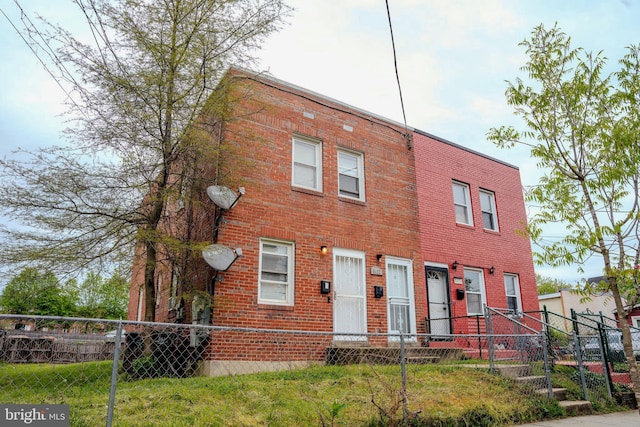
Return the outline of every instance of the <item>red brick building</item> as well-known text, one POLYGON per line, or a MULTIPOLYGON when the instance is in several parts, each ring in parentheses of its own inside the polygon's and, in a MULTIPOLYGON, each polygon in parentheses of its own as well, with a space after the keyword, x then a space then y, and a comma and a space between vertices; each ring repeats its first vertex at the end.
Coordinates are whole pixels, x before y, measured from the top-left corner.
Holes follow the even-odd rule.
POLYGON ((526 214, 519 172, 516 167, 473 151, 424 132, 415 131, 414 137, 422 251, 426 273, 429 333, 438 334, 477 332, 472 323, 460 318, 470 315, 482 315, 484 306, 521 311, 538 311, 537 291, 530 242, 523 232, 526 224, 526 214))
MULTIPOLYGON (((271 77, 232 70, 238 102, 233 105, 234 113, 211 144, 223 144, 241 155, 228 163, 223 184, 232 189, 243 187, 245 192, 233 208, 223 211, 215 243, 230 248, 241 248, 242 254, 227 271, 214 271, 203 262, 194 274, 194 283, 211 298, 211 309, 201 321, 218 326, 327 332, 336 334, 332 340, 352 340, 357 333, 460 333, 468 330, 449 318, 479 313, 483 305, 524 310, 537 310, 537 295, 529 240, 518 233, 526 219, 518 169, 514 167, 376 115, 271 77)), ((170 268, 159 269, 156 320, 175 321, 177 291, 173 289, 170 268)), ((128 318, 141 319, 141 269, 139 263, 135 265, 128 318)), ((225 345, 218 345, 212 355, 231 360, 247 350, 237 345, 236 356, 220 354, 225 345)), ((190 312, 182 321, 191 324, 190 312)), ((211 226, 202 234, 211 235, 211 226)), ((386 338, 376 342, 386 346, 386 338)))
MULTIPOLYGON (((213 325, 351 333, 424 332, 424 322, 416 321, 425 317, 424 273, 421 256, 413 150, 403 126, 383 118, 269 77, 251 75, 235 71, 236 91, 246 100, 235 106, 234 120, 228 122, 223 131, 223 143, 242 152, 242 161, 237 161, 226 181, 231 188, 244 187, 245 193, 234 207, 224 213, 215 243, 241 249, 243 254, 228 271, 219 273, 213 290, 211 318, 213 325), (328 282, 329 290, 321 291, 322 281, 328 282)), ((140 304, 139 282, 141 269, 137 269, 130 301, 130 318, 139 318, 140 304)), ((168 293, 166 285, 159 293, 158 307, 167 307, 168 293)), ((170 320, 167 310, 158 309, 157 320, 170 320)), ((170 275, 166 274, 161 283, 170 284, 170 275)))

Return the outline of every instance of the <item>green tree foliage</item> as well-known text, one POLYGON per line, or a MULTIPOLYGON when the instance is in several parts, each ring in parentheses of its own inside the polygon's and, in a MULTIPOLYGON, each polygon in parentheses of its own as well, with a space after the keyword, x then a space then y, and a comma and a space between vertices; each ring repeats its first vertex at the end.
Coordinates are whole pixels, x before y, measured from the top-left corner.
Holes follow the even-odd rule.
POLYGON ((105 319, 120 319, 126 317, 129 291, 129 283, 124 277, 117 273, 106 279, 93 272, 88 273, 80 284, 74 279, 68 281, 64 284, 58 280, 54 274, 48 271, 41 273, 38 269, 30 267, 23 270, 9 281, 0 295, 0 308, 4 313, 57 316, 70 316, 105 319))
POLYGON ((17 266, 36 265, 53 270, 61 266, 74 271, 98 271, 115 263, 131 262, 136 246, 140 264, 144 267, 145 320, 155 320, 157 267, 159 263, 168 263, 170 268, 189 265, 189 258, 199 254, 204 242, 193 234, 189 223, 193 206, 201 197, 199 177, 208 176, 209 184, 217 177, 199 173, 219 163, 212 142, 221 122, 207 122, 206 117, 224 117, 225 92, 219 85, 223 75, 232 64, 250 68, 255 62, 255 53, 265 38, 278 29, 290 11, 282 0, 176 0, 154 1, 124 0, 78 0, 73 3, 83 12, 91 37, 76 37, 61 27, 47 23, 45 31, 27 26, 22 34, 35 52, 47 51, 59 73, 55 78, 68 90, 71 121, 66 145, 23 154, 28 160, 0 160, 0 210, 15 221, 16 227, 0 228, 3 241, 0 263, 17 266))
POLYGON ((76 296, 73 289, 64 288, 54 274, 48 271, 42 272, 35 268, 26 268, 8 282, 0 296, 0 306, 5 313, 32 315, 70 316, 75 314, 75 302, 76 296))
POLYGON ((632 351, 630 334, 627 322, 629 311, 638 301, 640 272, 638 268, 640 251, 640 108, 640 46, 628 46, 626 55, 620 60, 620 71, 609 75, 604 74, 606 59, 601 52, 595 54, 571 47, 570 38, 557 27, 546 29, 541 25, 534 29, 530 38, 521 43, 529 58, 523 68, 527 80, 520 78, 508 83, 506 94, 507 101, 524 123, 524 131, 505 126, 489 130, 489 138, 502 148, 521 143, 529 147, 531 155, 544 174, 537 186, 527 194, 527 201, 539 210, 529 221, 528 232, 538 246, 537 261, 553 266, 575 264, 580 265, 590 258, 601 259, 605 280, 596 287, 612 292, 623 333, 623 341, 637 397, 640 401, 640 378, 632 351), (543 228, 556 224, 564 226, 567 233, 561 241, 550 243, 543 239, 543 228), (622 297, 626 298, 628 305, 623 305, 622 297))
POLYGON ((554 279, 536 274, 536 278, 537 290, 539 295, 544 295, 558 292, 562 290, 571 290, 575 288, 573 286, 563 281, 556 279, 554 279))
POLYGON ((124 277, 117 273, 106 279, 91 271, 84 279, 80 285, 77 285, 77 305, 76 312, 78 316, 83 317, 105 319, 119 319, 126 318, 130 283, 124 277))

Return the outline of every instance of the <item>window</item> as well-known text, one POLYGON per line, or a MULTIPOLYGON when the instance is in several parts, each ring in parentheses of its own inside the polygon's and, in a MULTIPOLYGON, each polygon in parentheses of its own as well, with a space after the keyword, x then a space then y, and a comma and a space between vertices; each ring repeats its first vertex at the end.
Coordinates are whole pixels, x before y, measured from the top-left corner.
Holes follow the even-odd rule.
POLYGON ((138 296, 138 304, 136 318, 137 321, 141 321, 143 320, 145 305, 145 300, 144 287, 140 287, 139 289, 138 296))
POLYGON ((482 270, 465 268, 464 271, 465 287, 466 291, 467 313, 469 315, 483 315, 484 291, 484 283, 482 270))
POLYGON ((507 308, 515 313, 521 312, 522 309, 521 302, 518 276, 514 274, 505 274, 504 277, 507 308))
POLYGON ((462 224, 473 225, 469 192, 469 186, 465 184, 453 181, 453 193, 456 218, 456 222, 462 224))
POLYGON ((294 259, 294 247, 292 243, 267 240, 260 240, 259 292, 258 302, 264 304, 293 305, 293 300, 294 276, 293 271, 294 259))
POLYGON ((292 185, 318 191, 322 191, 322 144, 318 141, 303 138, 298 136, 294 136, 293 141, 293 162, 292 185))
POLYGON ((168 305, 170 310, 178 307, 179 305, 178 295, 179 281, 179 276, 176 270, 176 266, 173 266, 172 271, 172 277, 170 293, 169 301, 168 305))
POLYGON ((358 153, 343 151, 338 151, 338 167, 339 195, 360 200, 364 200, 364 185, 363 162, 363 155, 358 153))
POLYGON ((483 228, 485 229, 497 231, 498 229, 498 225, 496 211, 495 198, 495 194, 492 192, 484 190, 480 190, 480 199, 482 215, 483 224, 483 228))

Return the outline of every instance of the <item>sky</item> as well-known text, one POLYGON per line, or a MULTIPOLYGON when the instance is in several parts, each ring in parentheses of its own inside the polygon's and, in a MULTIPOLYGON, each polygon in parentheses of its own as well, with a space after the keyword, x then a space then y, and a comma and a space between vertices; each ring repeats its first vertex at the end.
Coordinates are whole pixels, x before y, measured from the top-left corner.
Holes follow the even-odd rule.
MULTIPOLYGON (((572 45, 593 52, 603 51, 608 60, 607 72, 614 71, 627 46, 640 43, 640 0, 389 0, 401 90, 408 125, 517 166, 524 186, 534 185, 541 174, 525 149, 500 150, 487 140, 486 135, 491 127, 520 124, 505 100, 506 82, 523 75, 520 69, 527 59, 519 43, 530 35, 535 26, 542 24, 548 28, 556 24, 571 37, 572 45)), ((295 8, 289 24, 270 38, 256 54, 260 59, 260 70, 268 71, 277 78, 393 120, 403 121, 385 0, 295 0, 288 3, 295 8)), ((14 0, 3 0, 0 4, 0 58, 0 157, 10 156, 16 148, 31 149, 58 143, 63 128, 64 94, 11 26, 20 24, 20 13, 14 0)), ((18 0, 24 11, 34 21, 37 13, 72 30, 80 28, 81 18, 67 0, 18 0)), ((535 267, 541 275, 574 283, 582 278, 601 275, 602 265, 594 261, 582 266, 584 272, 577 272, 577 265, 559 268, 535 267)), ((548 240, 561 238, 561 230, 547 230, 544 235, 548 240)))

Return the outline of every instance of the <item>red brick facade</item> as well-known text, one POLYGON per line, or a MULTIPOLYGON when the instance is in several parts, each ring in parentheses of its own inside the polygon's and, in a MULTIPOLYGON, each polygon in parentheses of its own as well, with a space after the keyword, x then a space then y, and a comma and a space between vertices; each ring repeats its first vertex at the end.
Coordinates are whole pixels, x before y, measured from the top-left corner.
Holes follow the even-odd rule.
MULTIPOLYGON (((386 333, 390 331, 389 308, 389 265, 410 273, 411 332, 426 333, 428 325, 428 304, 425 266, 446 273, 447 294, 452 304, 451 316, 467 315, 465 299, 455 300, 455 289, 465 287, 452 280, 472 266, 484 272, 487 306, 506 307, 504 272, 518 276, 523 310, 537 310, 537 295, 529 240, 518 233, 526 220, 519 173, 516 168, 420 132, 412 132, 412 138, 407 138, 402 125, 272 78, 232 71, 237 82, 234 92, 240 101, 234 104, 234 119, 226 122, 220 143, 237 155, 218 168, 217 182, 233 189, 243 186, 246 191, 236 206, 224 213, 216 243, 232 248, 241 248, 243 255, 225 272, 219 272, 214 282, 215 272, 203 262, 193 282, 200 291, 213 282, 211 324, 219 326, 333 332, 340 316, 334 293, 339 262, 354 262, 362 273, 365 305, 365 333, 386 333), (292 250, 287 259, 293 266, 292 295, 281 304, 266 303, 260 296, 261 264, 264 260, 261 242, 280 244, 292 250), (320 148, 321 185, 315 191, 293 183, 295 137, 320 148), (343 152, 361 160, 364 179, 364 197, 360 201, 339 194, 338 152, 343 152), (452 188, 452 179, 469 185, 475 227, 456 225, 452 188), (494 192, 500 231, 483 231, 480 207, 477 195, 480 188, 494 192), (331 293, 320 293, 320 281, 331 281, 331 293), (460 265, 455 272, 450 265, 457 260, 460 265), (327 246, 327 254, 321 253, 321 246, 327 246), (384 295, 374 295, 377 286, 384 295)), ((175 321, 168 305, 170 273, 161 267, 162 284, 159 288, 156 320, 175 321)), ((139 318, 140 265, 135 265, 129 312, 129 319, 139 318)), ((213 203, 204 199, 205 209, 215 210, 213 203)), ((199 234, 212 234, 208 228, 199 234)))
MULTIPOLYGON (((331 332, 334 328, 334 293, 320 294, 320 282, 325 279, 334 285, 334 256, 337 251, 354 251, 363 255, 366 309, 366 332, 388 333, 385 263, 395 259, 410 262, 415 293, 415 318, 425 319, 424 275, 421 258, 413 151, 400 125, 270 78, 240 76, 236 91, 246 99, 236 106, 235 119, 226 124, 223 141, 226 146, 242 154, 225 167, 233 171, 224 181, 231 188, 244 187, 246 192, 235 207, 225 213, 218 235, 218 244, 242 249, 243 254, 228 271, 219 273, 213 294, 212 325, 331 332), (260 304, 258 288, 261 238, 292 244, 294 248, 294 292, 292 305, 260 304), (318 192, 292 185, 292 150, 294 135, 321 143, 322 189, 318 192), (365 201, 353 200, 338 194, 338 149, 363 156, 365 201), (374 286, 383 287, 384 297, 374 298, 374 286), (322 255, 320 246, 327 246, 328 252, 322 255)), ((161 297, 157 320, 167 320, 166 304, 161 297)), ((135 317, 138 295, 132 291, 129 317, 135 317)), ((424 332, 424 324, 414 324, 414 332, 424 332)))
MULTIPOLYGON (((455 289, 464 289, 464 268, 480 271, 484 281, 484 302, 488 307, 507 308, 504 275, 509 274, 518 277, 522 311, 538 311, 537 289, 529 239, 522 233, 526 224, 526 215, 519 170, 515 167, 422 132, 415 132, 414 138, 420 218, 422 253, 425 265, 443 268, 451 287, 451 317, 467 316, 466 299, 456 300, 455 289), (454 181, 467 185, 469 190, 473 225, 457 224, 452 186, 454 181), (498 225, 498 231, 484 230, 479 196, 481 189, 494 193, 498 225), (453 264, 456 260, 458 265, 454 271, 453 264)), ((453 333, 467 332, 464 327, 457 325, 453 333)))

